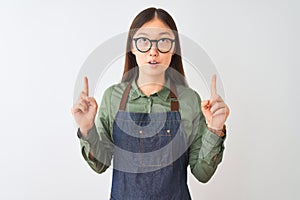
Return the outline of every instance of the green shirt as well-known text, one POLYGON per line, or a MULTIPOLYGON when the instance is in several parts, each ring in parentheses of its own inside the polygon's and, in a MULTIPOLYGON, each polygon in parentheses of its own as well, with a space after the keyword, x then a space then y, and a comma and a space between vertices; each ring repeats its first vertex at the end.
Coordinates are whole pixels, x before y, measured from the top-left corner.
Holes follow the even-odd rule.
MULTIPOLYGON (((201 100, 197 92, 187 87, 180 85, 176 85, 177 94, 177 98, 179 102, 179 111, 181 115, 181 121, 190 145, 188 150, 189 158, 189 164, 193 175, 201 182, 205 183, 212 177, 218 165, 222 161, 224 146, 224 137, 222 138, 207 129, 204 116, 201 110, 201 100)), ((93 128, 88 131, 88 135, 84 138, 80 138, 80 132, 78 131, 81 146, 82 154, 84 158, 92 169, 98 173, 102 173, 110 166, 113 153, 113 142, 112 133, 114 118, 119 108, 119 105, 125 88, 128 83, 120 83, 109 87, 104 93, 93 128), (88 156, 91 148, 95 158, 92 159, 88 156)), ((171 85, 167 79, 165 86, 158 92, 147 96, 141 92, 137 86, 135 81, 133 81, 126 106, 126 111, 147 113, 164 112, 170 111, 169 85, 171 85)))

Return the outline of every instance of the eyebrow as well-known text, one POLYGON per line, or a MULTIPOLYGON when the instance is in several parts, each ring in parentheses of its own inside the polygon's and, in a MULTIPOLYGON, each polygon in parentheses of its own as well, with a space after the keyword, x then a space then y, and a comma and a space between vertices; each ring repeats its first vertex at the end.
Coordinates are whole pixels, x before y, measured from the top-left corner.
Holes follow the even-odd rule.
POLYGON ((170 36, 172 35, 168 32, 162 32, 160 33, 159 34, 159 35, 163 35, 166 34, 170 36))
MULTIPOLYGON (((168 32, 162 32, 158 34, 161 35, 165 35, 165 34, 170 36, 172 35, 168 32)), ((138 33, 137 36, 140 35, 150 36, 146 33, 142 32, 140 33, 138 33)))

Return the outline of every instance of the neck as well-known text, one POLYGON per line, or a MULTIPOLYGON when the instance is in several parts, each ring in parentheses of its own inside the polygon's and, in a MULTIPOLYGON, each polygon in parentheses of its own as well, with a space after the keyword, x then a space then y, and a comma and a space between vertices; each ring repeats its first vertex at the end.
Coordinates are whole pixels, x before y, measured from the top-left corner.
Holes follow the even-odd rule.
POLYGON ((164 86, 165 82, 165 78, 164 74, 161 76, 144 76, 141 74, 139 74, 139 76, 137 80, 137 86, 139 87, 143 94, 147 95, 148 96, 157 92, 161 90, 164 86))

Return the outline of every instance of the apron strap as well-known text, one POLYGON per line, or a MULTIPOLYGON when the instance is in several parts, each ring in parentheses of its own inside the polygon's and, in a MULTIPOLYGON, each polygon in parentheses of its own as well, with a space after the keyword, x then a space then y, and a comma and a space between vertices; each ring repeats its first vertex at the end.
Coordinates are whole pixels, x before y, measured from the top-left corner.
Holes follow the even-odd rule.
MULTIPOLYGON (((179 107, 179 105, 176 94, 177 93, 175 85, 172 80, 171 82, 170 80, 170 92, 169 96, 171 100, 171 111, 178 111, 179 107)), ((126 104, 127 102, 131 87, 132 81, 133 80, 131 80, 126 87, 123 93, 121 101, 119 106, 119 110, 124 111, 125 111, 126 104)))
POLYGON ((131 80, 126 87, 123 93, 121 101, 119 106, 119 110, 125 111, 125 109, 129 93, 131 88, 132 80, 131 80))
POLYGON ((177 93, 175 85, 173 81, 171 81, 170 84, 170 94, 169 96, 171 100, 171 111, 178 111, 179 109, 179 105, 177 97, 177 93))

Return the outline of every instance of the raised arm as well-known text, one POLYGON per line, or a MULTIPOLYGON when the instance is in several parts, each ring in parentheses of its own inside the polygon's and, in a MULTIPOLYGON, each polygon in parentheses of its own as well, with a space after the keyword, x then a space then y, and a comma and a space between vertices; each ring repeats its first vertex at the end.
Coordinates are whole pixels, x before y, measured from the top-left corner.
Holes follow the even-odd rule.
POLYGON ((202 101, 198 95, 198 102, 201 102, 201 107, 202 113, 195 118, 193 123, 194 127, 194 131, 196 135, 189 149, 189 162, 193 175, 201 182, 205 183, 210 180, 222 160, 224 148, 224 142, 226 135, 226 129, 225 122, 229 114, 229 108, 222 99, 217 93, 216 88, 216 78, 215 74, 212 78, 211 87, 211 95, 209 100, 202 101))
POLYGON ((95 124, 95 119, 97 111, 98 106, 96 101, 93 97, 89 97, 88 80, 86 76, 84 79, 84 87, 80 95, 78 100, 72 109, 73 116, 79 127, 77 134, 80 140, 82 154, 84 158, 92 169, 98 173, 104 172, 110 165, 111 160, 112 156, 112 142, 110 137, 110 133, 108 111, 107 112, 108 107, 106 98, 104 97, 102 101, 98 112, 98 116, 95 124))

